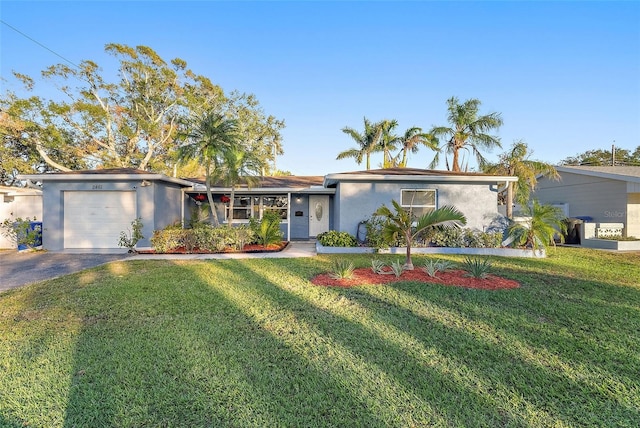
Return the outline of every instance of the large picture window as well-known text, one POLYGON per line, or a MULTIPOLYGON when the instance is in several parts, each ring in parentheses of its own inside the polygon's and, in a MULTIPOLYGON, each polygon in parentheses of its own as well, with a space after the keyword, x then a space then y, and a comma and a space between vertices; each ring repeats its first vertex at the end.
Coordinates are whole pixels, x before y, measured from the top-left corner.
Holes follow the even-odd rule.
MULTIPOLYGON (((251 218, 261 219, 263 215, 266 211, 273 211, 277 212, 281 219, 286 221, 288 218, 288 195, 269 195, 259 196, 237 195, 234 197, 233 220, 247 221, 251 218)), ((230 204, 226 202, 225 207, 225 221, 228 221, 229 216, 230 204)))
POLYGON ((419 217, 427 213, 436 209, 436 190, 432 189, 401 189, 401 206, 408 209, 411 209, 414 216, 419 217))

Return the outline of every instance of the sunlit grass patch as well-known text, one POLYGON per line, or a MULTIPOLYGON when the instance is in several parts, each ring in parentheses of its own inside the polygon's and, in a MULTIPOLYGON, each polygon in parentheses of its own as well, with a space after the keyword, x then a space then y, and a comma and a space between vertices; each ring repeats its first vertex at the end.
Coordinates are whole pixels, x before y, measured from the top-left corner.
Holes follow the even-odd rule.
MULTIPOLYGON (((323 256, 310 259, 276 259, 189 261, 140 261, 112 264, 0 294, 0 426, 443 426, 632 426, 640 417, 640 381, 636 373, 640 363, 640 288, 629 277, 640 277, 640 265, 629 255, 558 248, 545 260, 493 258, 493 272, 522 282, 520 289, 490 292, 409 282, 341 289, 312 286, 309 279, 330 269, 337 256, 323 256)), ((372 255, 347 256, 355 266, 370 269, 372 255)), ((417 256, 413 263, 423 265, 429 257, 417 256)), ((376 255, 388 264, 394 257, 376 255)), ((461 262, 456 256, 445 259, 461 262)))

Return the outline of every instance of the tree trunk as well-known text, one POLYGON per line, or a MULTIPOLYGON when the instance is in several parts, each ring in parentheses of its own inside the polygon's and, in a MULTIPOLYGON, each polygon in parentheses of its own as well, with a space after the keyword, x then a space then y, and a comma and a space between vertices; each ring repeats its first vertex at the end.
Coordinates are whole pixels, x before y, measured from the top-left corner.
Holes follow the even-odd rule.
POLYGON ((459 163, 459 155, 458 150, 454 148, 453 154, 452 165, 452 171, 457 172, 461 171, 460 170, 459 163))
POLYGON ((506 214, 507 218, 512 219, 513 217, 513 183, 509 182, 507 185, 506 209, 506 214))
POLYGON ((219 221, 211 190, 210 176, 210 172, 209 167, 207 164, 206 175, 206 190, 209 204, 212 215, 214 221, 214 225, 217 226, 219 225, 219 221))
POLYGON ((236 186, 232 185, 231 190, 229 206, 229 213, 227 218, 228 226, 232 227, 233 218, 234 210, 233 212, 234 207, 235 191, 235 187, 236 186))
POLYGON ((406 246, 406 259, 405 264, 403 267, 404 270, 414 270, 414 266, 412 262, 411 253, 411 244, 412 236, 405 234, 406 246))

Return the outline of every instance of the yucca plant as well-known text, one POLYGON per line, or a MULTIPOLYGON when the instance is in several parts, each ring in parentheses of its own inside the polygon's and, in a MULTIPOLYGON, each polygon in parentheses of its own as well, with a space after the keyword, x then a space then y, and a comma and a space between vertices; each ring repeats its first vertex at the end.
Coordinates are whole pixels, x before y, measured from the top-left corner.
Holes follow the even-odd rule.
POLYGON ((390 266, 393 273, 396 277, 400 277, 402 273, 405 269, 405 265, 399 260, 392 262, 391 266, 390 266))
POLYGON ((430 260, 425 263, 425 264, 422 268, 422 269, 428 276, 432 277, 436 277, 437 272, 440 270, 439 267, 438 261, 430 260))
POLYGON ((372 267, 372 271, 377 274, 385 274, 388 273, 384 270, 385 266, 384 262, 380 260, 376 259, 375 259, 371 261, 372 267))
POLYGON ((486 258, 470 257, 466 257, 463 263, 463 269, 468 273, 464 276, 482 279, 486 278, 488 274, 492 267, 492 264, 490 260, 486 258))
POLYGON ((348 279, 352 278, 355 270, 354 264, 350 261, 346 260, 338 260, 333 263, 332 269, 329 275, 332 279, 348 279))

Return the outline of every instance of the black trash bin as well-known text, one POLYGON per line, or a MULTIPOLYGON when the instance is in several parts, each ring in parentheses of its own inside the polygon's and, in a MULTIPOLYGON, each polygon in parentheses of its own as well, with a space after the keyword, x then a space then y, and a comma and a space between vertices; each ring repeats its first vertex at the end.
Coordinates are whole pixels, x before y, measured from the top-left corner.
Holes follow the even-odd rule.
POLYGON ((567 226, 567 230, 564 238, 566 244, 581 244, 580 235, 580 225, 584 223, 584 220, 579 218, 566 218, 565 222, 567 226))

